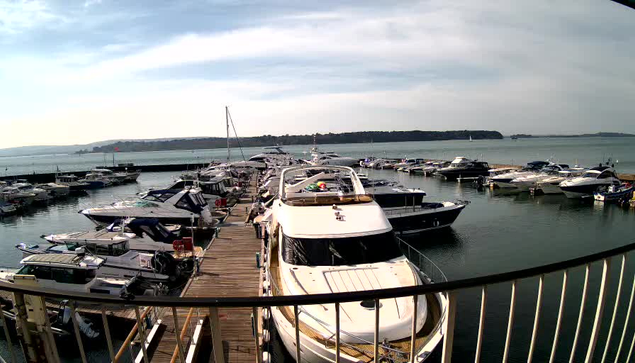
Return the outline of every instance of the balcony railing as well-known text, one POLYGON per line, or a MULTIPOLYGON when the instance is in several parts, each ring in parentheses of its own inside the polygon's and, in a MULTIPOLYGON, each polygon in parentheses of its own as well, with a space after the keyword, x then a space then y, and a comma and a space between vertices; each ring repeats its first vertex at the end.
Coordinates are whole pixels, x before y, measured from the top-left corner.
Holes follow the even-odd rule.
MULTIPOLYGON (((187 308, 205 312, 210 318, 212 337, 210 344, 213 348, 216 362, 224 362, 222 343, 222 332, 219 327, 218 308, 252 308, 256 317, 260 308, 287 306, 297 315, 304 306, 318 304, 335 304, 338 308, 335 334, 337 353, 335 361, 339 361, 340 338, 339 307, 341 303, 371 300, 378 304, 383 299, 420 296, 425 294, 442 293, 447 297, 447 315, 443 323, 443 342, 440 348, 442 362, 451 362, 453 350, 457 311, 457 300, 460 293, 468 289, 480 288, 481 296, 478 330, 476 336, 474 362, 489 361, 482 350, 488 287, 495 284, 506 283, 511 285, 507 326, 501 361, 508 362, 518 299, 518 282, 524 279, 537 278, 538 284, 533 323, 531 327, 531 337, 526 358, 529 363, 534 357, 538 333, 548 334, 551 345, 550 362, 554 362, 557 349, 563 349, 558 340, 563 330, 563 317, 568 290, 572 289, 569 276, 571 270, 577 267, 584 268, 584 278, 575 327, 567 328, 574 336, 573 345, 567 348, 570 363, 583 352, 585 362, 606 361, 610 347, 615 352, 611 361, 630 361, 635 343, 635 339, 628 332, 635 290, 635 278, 629 287, 623 280, 630 280, 625 275, 628 253, 635 248, 635 243, 568 260, 520 270, 447 282, 439 269, 439 276, 430 276, 434 283, 417 286, 354 292, 295 296, 229 297, 178 298, 166 296, 152 297, 138 296, 129 301, 118 297, 35 288, 0 282, 0 291, 13 293, 17 320, 21 326, 26 326, 25 299, 41 298, 71 300, 72 322, 75 328, 74 336, 82 362, 88 361, 85 347, 74 312, 77 306, 96 306, 101 312, 110 360, 117 361, 120 356, 116 352, 127 349, 133 338, 126 339, 120 347, 114 346, 106 312, 127 307, 133 309, 141 342, 146 340, 147 334, 144 314, 152 313, 154 307, 165 307, 172 312, 177 338, 175 359, 184 362, 188 355, 178 333, 184 327, 179 325, 176 308, 187 308), (549 331, 540 328, 545 276, 554 273, 561 275, 562 279, 555 330, 549 331), (589 279, 592 263, 601 263, 602 272, 600 285, 597 291, 598 299, 595 308, 587 306, 587 298, 591 293, 589 279), (591 333, 588 342, 580 338, 584 317, 593 308, 591 333), (612 264, 619 264, 619 275, 613 279, 610 275, 612 264), (603 323, 608 323, 608 333, 600 340, 600 330, 603 323), (621 300, 622 290, 630 288, 629 301, 621 300), (609 294, 609 283, 616 283, 617 294, 609 294), (617 324, 617 318, 625 313, 625 317, 621 325, 617 324)), ((37 332, 23 333, 24 349, 16 349, 3 314, 0 314, 8 344, 6 361, 59 361, 59 350, 47 319, 40 324, 37 332), (38 358, 42 347, 31 345, 34 333, 38 335, 38 341, 45 345, 46 359, 38 358)), ((433 263, 426 259, 419 260, 418 253, 409 245, 402 243, 406 255, 415 259, 413 263, 430 267, 433 263)), ((378 352, 379 314, 376 314, 375 326, 374 355, 379 360, 378 352)), ((141 354, 146 362, 151 361, 145 346, 141 344, 141 354)), ((254 343, 260 348, 261 337, 254 336, 254 343)), ((296 346, 301 347, 300 334, 296 334, 296 346)), ((414 362, 420 358, 411 354, 409 360, 414 362)), ((259 351, 255 359, 261 363, 262 357, 259 351)))

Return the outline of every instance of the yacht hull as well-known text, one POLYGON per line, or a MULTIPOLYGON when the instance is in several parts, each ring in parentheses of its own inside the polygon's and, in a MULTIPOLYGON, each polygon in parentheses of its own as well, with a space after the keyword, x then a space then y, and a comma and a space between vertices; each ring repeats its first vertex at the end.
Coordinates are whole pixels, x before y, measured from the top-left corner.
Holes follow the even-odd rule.
MULTIPOLYGON (((190 216, 184 217, 179 217, 175 216, 171 217, 159 217, 155 215, 148 216, 133 216, 131 217, 146 218, 155 218, 159 220, 162 224, 178 224, 186 226, 190 226, 192 223, 197 227, 199 222, 200 217, 195 217, 193 223, 190 216)), ((84 213, 84 215, 96 224, 102 226, 108 226, 116 221, 124 219, 132 216, 124 215, 114 215, 92 214, 88 214, 84 213)))
POLYGON ((555 194, 562 194, 563 192, 559 185, 559 183, 557 184, 545 183, 542 183, 538 184, 537 189, 540 189, 543 193, 544 194, 550 194, 548 195, 555 194))
POLYGON ((606 184, 583 184, 585 185, 564 186, 560 186, 561 189, 567 197, 573 199, 593 196, 597 189, 606 184))
POLYGON ((424 208, 411 212, 406 211, 403 207, 392 209, 392 211, 400 212, 391 215, 391 208, 386 209, 388 219, 396 233, 407 234, 419 233, 431 230, 450 227, 458 217, 465 207, 465 204, 455 204, 451 206, 443 206, 439 208, 424 208))

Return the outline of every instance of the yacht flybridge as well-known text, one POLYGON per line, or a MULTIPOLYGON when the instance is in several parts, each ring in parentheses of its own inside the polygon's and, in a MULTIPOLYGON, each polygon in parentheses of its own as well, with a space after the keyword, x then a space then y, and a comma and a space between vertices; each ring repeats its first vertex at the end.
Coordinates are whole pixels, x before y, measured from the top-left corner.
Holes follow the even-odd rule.
POLYGON ((311 150, 312 159, 308 161, 309 164, 314 165, 328 165, 351 166, 355 166, 359 164, 359 160, 349 157, 339 155, 333 152, 328 152, 320 151, 317 147, 313 147, 311 150))
MULTIPOLYGON (((404 256, 390 224, 381 208, 365 191, 359 178, 351 168, 339 166, 306 166, 286 168, 281 174, 278 198, 272 204, 272 219, 268 226, 271 237, 268 250, 267 273, 272 295, 298 295, 349 292, 419 285, 431 282, 429 278, 404 256)), ((423 361, 441 340, 446 298, 441 294, 431 294, 417 298, 417 309, 413 297, 380 300, 379 354, 394 361, 410 361, 412 322, 416 317, 415 361, 423 361)), ((340 305, 341 336, 340 362, 369 361, 373 359, 373 345, 376 307, 372 301, 344 303, 340 305)), ((331 304, 299 306, 300 337, 302 360, 312 362, 335 362, 335 306, 331 304)), ((295 355, 295 317, 291 307, 272 307, 272 316, 283 343, 291 355, 295 355)))

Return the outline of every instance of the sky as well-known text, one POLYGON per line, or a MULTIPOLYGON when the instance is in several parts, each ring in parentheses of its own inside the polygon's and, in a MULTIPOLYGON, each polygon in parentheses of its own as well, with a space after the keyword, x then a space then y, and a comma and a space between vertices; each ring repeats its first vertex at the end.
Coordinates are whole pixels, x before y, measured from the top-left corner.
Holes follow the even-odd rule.
POLYGON ((119 0, 0 0, 0 148, 30 145, 80 144, 103 140, 225 135, 225 106, 229 106, 239 136, 299 134, 373 130, 433 130, 488 129, 504 133, 565 134, 607 131, 635 133, 635 11, 607 0, 368 1, 216 0, 201 1, 119 0))

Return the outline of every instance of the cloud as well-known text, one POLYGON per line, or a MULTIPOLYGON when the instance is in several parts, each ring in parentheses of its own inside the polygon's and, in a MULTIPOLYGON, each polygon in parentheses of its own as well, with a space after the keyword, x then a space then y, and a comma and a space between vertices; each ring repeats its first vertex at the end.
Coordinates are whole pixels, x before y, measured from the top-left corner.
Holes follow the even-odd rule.
POLYGON ((13 34, 19 33, 36 27, 45 24, 64 21, 64 17, 53 13, 46 4, 46 3, 40 0, 0 0, 0 33, 13 34))

